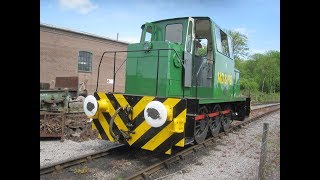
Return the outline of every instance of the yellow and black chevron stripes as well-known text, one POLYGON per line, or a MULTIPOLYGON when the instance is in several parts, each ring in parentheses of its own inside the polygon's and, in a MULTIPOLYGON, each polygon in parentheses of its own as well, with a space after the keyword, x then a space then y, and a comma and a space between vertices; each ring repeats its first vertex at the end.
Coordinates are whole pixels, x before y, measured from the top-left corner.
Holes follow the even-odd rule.
MULTIPOLYGON (((129 144, 137 147, 141 147, 143 146, 155 136, 170 124, 173 121, 166 121, 165 124, 160 127, 156 128, 153 128, 142 118, 143 122, 138 126, 137 125, 135 130, 134 131, 138 134, 134 136, 139 136, 136 138, 128 141, 129 144)), ((184 108, 186 108, 185 102, 180 99, 167 98, 156 98, 153 100, 159 100, 157 101, 163 102, 164 105, 172 105, 174 108, 173 118, 174 117, 178 116, 175 114, 179 113, 180 114, 184 109, 180 107, 184 105, 184 108)), ((140 121, 142 119, 137 119, 137 121, 140 121)), ((143 117, 143 111, 142 113, 142 117, 143 117)), ((171 131, 170 134, 173 134, 171 131)), ((172 127, 172 126, 173 125, 169 126, 172 127)))
POLYGON ((118 94, 95 93, 94 95, 97 100, 106 99, 110 107, 108 112, 100 112, 99 110, 98 119, 93 120, 92 128, 98 130, 100 138, 105 140, 114 141, 109 131, 110 120, 118 107, 124 107, 128 106, 132 107, 132 118, 125 111, 121 109, 115 119, 115 124, 112 131, 116 134, 121 134, 119 130, 126 131, 130 130, 135 132, 129 135, 132 137, 126 141, 123 139, 119 142, 129 144, 129 145, 153 151, 156 151, 171 154, 171 146, 184 146, 184 131, 181 133, 176 133, 173 131, 176 120, 181 118, 185 123, 186 115, 186 100, 175 98, 161 98, 150 96, 137 96, 118 94), (156 100, 161 102, 165 105, 173 107, 173 120, 171 121, 167 120, 161 127, 155 128, 150 126, 144 119, 144 109, 148 103, 156 100), (126 126, 132 123, 132 127, 126 126))
MULTIPOLYGON (((111 136, 109 128, 110 121, 111 117, 109 113, 98 111, 98 119, 93 119, 92 127, 97 129, 99 134, 98 137, 100 136, 103 139, 108 140, 114 142, 114 138, 111 136)), ((116 133, 120 133, 120 131, 117 126, 113 126, 113 131, 116 133)), ((94 94, 95 98, 98 100, 100 100, 100 96, 99 96, 96 94, 94 94)), ((114 109, 110 111, 114 113, 115 112, 114 109)), ((119 118, 116 117, 116 120, 117 118, 119 123, 119 118)), ((106 98, 103 96, 102 94, 102 98, 106 98)), ((110 101, 109 102, 110 104, 110 101)))
MULTIPOLYGON (((182 133, 172 133, 173 125, 174 125, 174 121, 170 121, 166 126, 154 136, 144 145, 142 147, 143 149, 147 149, 152 151, 165 152, 180 141, 184 140, 184 132, 182 133)), ((185 109, 180 113, 177 118, 183 118, 179 116, 186 116, 186 109, 185 109)))
POLYGON ((98 139, 102 139, 102 138, 98 130, 95 125, 95 123, 92 123, 92 128, 93 130, 97 130, 98 132, 98 139))

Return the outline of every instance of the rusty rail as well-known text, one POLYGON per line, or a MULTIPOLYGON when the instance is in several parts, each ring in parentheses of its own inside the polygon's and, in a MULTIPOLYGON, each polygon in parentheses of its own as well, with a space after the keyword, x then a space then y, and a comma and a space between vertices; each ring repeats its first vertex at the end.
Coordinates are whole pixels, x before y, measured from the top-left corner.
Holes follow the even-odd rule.
POLYGON ((120 145, 113 146, 112 148, 106 149, 100 151, 87 154, 73 158, 68 159, 58 162, 48 165, 40 167, 40 175, 50 173, 56 171, 60 171, 65 168, 72 166, 77 165, 81 163, 89 162, 95 159, 108 155, 110 151, 119 147, 124 146, 123 144, 118 144, 120 145))
MULTIPOLYGON (((194 145, 176 154, 161 162, 142 170, 131 176, 123 179, 148 179, 149 175, 159 170, 164 168, 168 168, 175 162, 186 159, 188 155, 189 155, 214 143, 216 138, 211 138, 206 140, 202 144, 194 145)), ((50 173, 57 171, 60 171, 65 168, 83 163, 90 162, 91 160, 99 158, 108 155, 110 151, 125 145, 120 144, 111 148, 99 151, 73 158, 65 160, 52 164, 40 167, 40 175, 50 173)), ((235 125, 230 127, 230 130, 238 128, 257 119, 270 113, 270 112, 260 115, 254 117, 246 120, 235 125)), ((257 111, 262 109, 280 105, 278 104, 253 110, 251 111, 257 111)), ((219 133, 218 138, 222 137, 225 133, 219 133)), ((279 109, 279 108, 272 111, 273 112, 279 109)))

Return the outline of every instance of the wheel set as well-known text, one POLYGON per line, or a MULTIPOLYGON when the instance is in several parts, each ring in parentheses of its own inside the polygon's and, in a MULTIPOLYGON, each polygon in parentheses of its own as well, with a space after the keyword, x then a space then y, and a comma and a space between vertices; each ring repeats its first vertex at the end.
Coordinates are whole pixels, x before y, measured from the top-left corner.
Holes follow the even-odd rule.
POLYGON ((195 121, 194 128, 194 139, 197 144, 201 143, 205 140, 208 135, 210 136, 210 135, 214 137, 218 136, 219 132, 228 132, 230 128, 230 126, 232 122, 231 116, 231 112, 226 114, 222 114, 221 112, 225 110, 231 109, 229 105, 227 105, 223 106, 223 108, 218 104, 210 108, 209 109, 205 106, 200 107, 198 111, 198 115, 205 115, 205 118, 195 121), (211 117, 207 114, 213 113, 217 113, 215 112, 219 112, 218 116, 211 117))

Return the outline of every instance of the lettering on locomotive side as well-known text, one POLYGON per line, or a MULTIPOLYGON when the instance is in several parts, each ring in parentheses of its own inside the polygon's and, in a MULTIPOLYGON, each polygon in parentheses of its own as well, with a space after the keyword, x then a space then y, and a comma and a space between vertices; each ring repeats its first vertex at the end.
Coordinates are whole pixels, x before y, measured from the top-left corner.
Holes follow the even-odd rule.
POLYGON ((218 72, 218 80, 217 78, 218 83, 223 84, 227 84, 232 85, 232 76, 230 73, 229 75, 221 72, 218 72))

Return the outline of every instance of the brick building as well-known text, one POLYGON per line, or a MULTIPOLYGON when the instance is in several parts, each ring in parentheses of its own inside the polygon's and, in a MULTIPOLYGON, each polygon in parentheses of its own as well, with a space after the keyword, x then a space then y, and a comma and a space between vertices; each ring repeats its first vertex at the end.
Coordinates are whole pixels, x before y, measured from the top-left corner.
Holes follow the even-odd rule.
MULTIPOLYGON (((40 24, 40 82, 49 83, 52 89, 54 85, 54 81, 56 77, 66 77, 77 76, 79 79, 79 84, 86 81, 86 87, 90 95, 95 91, 98 71, 99 62, 104 51, 127 50, 128 43, 90 34, 62 28, 55 27, 50 25, 40 24)), ((112 91, 112 83, 107 83, 108 79, 113 79, 113 65, 114 53, 106 54, 101 64, 99 78, 99 87, 98 91, 112 91)), ((116 70, 121 67, 118 71, 116 76, 115 91, 118 92, 124 92, 125 72, 125 63, 123 63, 126 57, 126 53, 117 53, 116 58, 116 70)))

